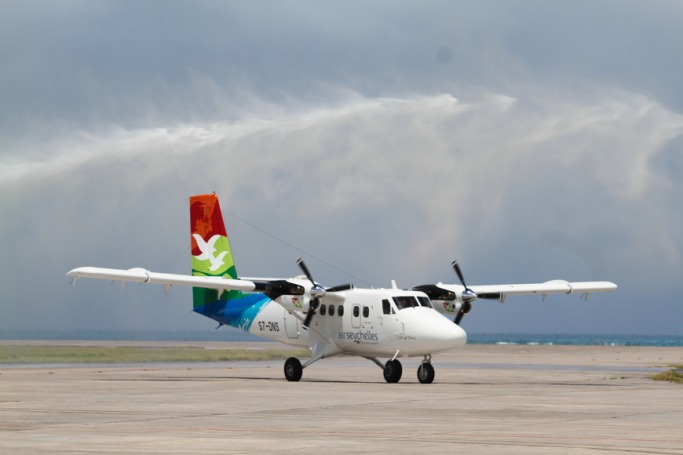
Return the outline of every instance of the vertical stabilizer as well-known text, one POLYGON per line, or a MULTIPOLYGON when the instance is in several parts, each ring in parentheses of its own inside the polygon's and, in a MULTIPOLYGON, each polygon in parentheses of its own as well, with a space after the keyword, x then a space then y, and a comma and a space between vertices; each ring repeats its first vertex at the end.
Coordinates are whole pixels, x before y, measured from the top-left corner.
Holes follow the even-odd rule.
MULTIPOLYGON (((190 196, 190 221, 192 265, 192 275, 197 276, 208 276, 238 279, 231 248, 217 196, 213 194, 190 196)), ((238 290, 220 291, 195 287, 193 291, 193 311, 215 320, 222 324, 226 324, 246 331, 250 330, 251 325, 261 310, 271 301, 266 295, 258 293, 245 294, 238 290)))
MULTIPOLYGON (((229 241, 223 219, 218 199, 215 194, 204 194, 190 197, 190 222, 192 261, 192 275, 197 276, 214 276, 237 279, 237 275, 229 241)), ((227 296, 219 296, 216 290, 197 288, 193 288, 193 306, 195 310, 227 296)), ((228 291, 227 300, 241 295, 241 291, 228 291)))

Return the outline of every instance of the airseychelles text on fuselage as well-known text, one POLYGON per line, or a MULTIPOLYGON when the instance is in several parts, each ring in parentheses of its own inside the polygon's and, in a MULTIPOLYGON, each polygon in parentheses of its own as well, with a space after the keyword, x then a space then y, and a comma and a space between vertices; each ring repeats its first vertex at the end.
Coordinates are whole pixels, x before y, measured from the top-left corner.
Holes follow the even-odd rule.
POLYGON ((362 343, 375 344, 379 342, 379 334, 372 331, 369 330, 365 331, 340 331, 338 334, 338 340, 346 340, 361 344, 362 343))

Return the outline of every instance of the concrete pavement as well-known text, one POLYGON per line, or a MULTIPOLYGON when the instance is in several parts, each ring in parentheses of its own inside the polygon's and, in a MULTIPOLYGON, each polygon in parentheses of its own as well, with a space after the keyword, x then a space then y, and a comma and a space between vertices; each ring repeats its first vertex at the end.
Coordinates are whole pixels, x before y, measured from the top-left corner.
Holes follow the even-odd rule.
POLYGON ((0 454, 71 453, 183 454, 188 453, 310 454, 385 453, 570 453, 683 453, 683 385, 650 381, 649 376, 673 363, 683 364, 683 348, 550 346, 510 346, 468 345, 464 349, 435 356, 436 381, 430 385, 419 384, 415 375, 419 359, 401 359, 405 369, 400 384, 385 384, 380 368, 358 357, 325 359, 306 369, 300 383, 289 383, 283 378, 282 362, 246 362, 219 364, 193 364, 0 366, 0 454))

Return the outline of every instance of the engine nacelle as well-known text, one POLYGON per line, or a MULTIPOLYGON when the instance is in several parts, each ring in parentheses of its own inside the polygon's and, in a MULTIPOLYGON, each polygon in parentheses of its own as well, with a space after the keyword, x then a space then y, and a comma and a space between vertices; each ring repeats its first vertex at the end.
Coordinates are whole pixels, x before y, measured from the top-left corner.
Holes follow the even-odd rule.
POLYGON ((432 302, 436 310, 441 313, 446 315, 453 314, 457 314, 462 309, 464 314, 470 313, 472 309, 472 305, 470 301, 462 302, 459 300, 433 300, 432 302))
POLYGON ((276 302, 284 307, 287 311, 292 312, 296 311, 306 313, 310 309, 310 304, 311 298, 307 295, 283 295, 275 299, 276 302))
POLYGON ((459 307, 460 302, 453 300, 432 300, 432 303, 435 309, 440 313, 446 315, 453 314, 457 312, 459 307))

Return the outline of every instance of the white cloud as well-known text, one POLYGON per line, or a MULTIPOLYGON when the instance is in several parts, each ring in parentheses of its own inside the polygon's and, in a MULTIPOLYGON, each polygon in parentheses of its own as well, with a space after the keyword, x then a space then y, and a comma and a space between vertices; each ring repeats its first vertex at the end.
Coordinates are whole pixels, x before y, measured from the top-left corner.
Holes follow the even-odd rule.
MULTIPOLYGON (((471 282, 551 279, 613 279, 626 289, 640 278, 661 289, 676 289, 681 271, 680 215, 671 215, 670 202, 680 188, 652 162, 683 129, 683 117, 642 96, 623 91, 595 89, 600 95, 587 98, 560 95, 471 93, 395 98, 366 98, 354 93, 345 103, 288 112, 284 107, 251 112, 238 121, 177 124, 137 130, 111 129, 94 133, 69 132, 37 147, 46 159, 0 167, 0 189, 17 197, 0 202, 8 216, 0 225, 0 237, 10 253, 19 251, 36 258, 50 250, 51 292, 58 301, 76 300, 77 295, 59 283, 68 268, 86 264, 117 267, 144 266, 164 271, 183 272, 186 242, 184 200, 189 194, 216 190, 225 209, 375 285, 386 285, 394 277, 404 286, 439 280, 454 281, 448 266, 451 259, 462 259, 471 282), (29 223, 30 229, 20 230, 21 223, 29 223), (597 270, 609 276, 592 276, 597 270)), ((235 248, 244 274, 296 275, 293 251, 226 216, 240 239, 235 248)), ((22 271, 8 264, 1 275, 11 301, 22 302, 22 271)), ((318 279, 335 283, 349 280, 337 272, 315 264, 318 279)), ((640 305, 639 298, 624 305, 640 305)))

